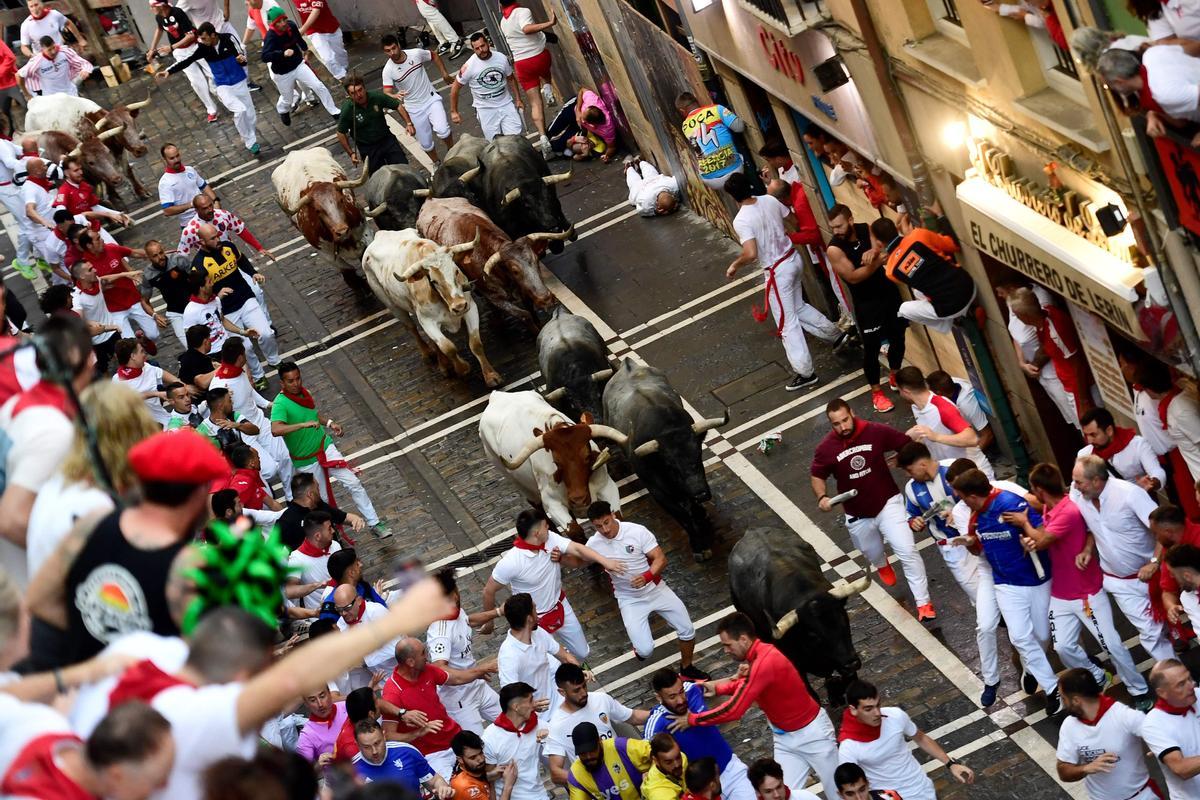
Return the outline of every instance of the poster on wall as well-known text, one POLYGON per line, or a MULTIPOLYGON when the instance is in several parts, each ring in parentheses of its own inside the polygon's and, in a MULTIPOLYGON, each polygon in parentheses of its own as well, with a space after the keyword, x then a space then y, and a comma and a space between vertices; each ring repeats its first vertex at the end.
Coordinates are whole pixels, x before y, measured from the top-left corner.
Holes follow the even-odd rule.
POLYGON ((1072 303, 1067 303, 1069 309, 1102 400, 1105 407, 1126 424, 1132 424, 1136 416, 1128 386, 1122 376, 1107 328, 1100 317, 1072 303))

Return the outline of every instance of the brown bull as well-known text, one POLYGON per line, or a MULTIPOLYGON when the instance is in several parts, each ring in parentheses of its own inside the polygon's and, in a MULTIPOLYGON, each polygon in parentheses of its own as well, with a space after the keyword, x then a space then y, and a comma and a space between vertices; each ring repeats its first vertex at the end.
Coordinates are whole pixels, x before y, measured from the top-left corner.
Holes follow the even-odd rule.
POLYGON ((312 182, 299 191, 297 202, 289 207, 281 197, 277 200, 285 213, 292 217, 295 225, 311 246, 329 252, 339 264, 339 268, 346 272, 352 272, 357 268, 362 246, 361 240, 364 218, 351 190, 360 186, 367 180, 367 166, 364 162, 360 176, 356 179, 321 180, 312 182), (352 262, 345 262, 338 254, 348 252, 353 254, 352 262))
POLYGON ((138 198, 145 199, 151 195, 140 182, 133 170, 130 158, 141 158, 147 154, 147 147, 144 142, 147 137, 138 127, 136 119, 141 109, 146 107, 152 102, 148 99, 128 104, 119 104, 106 111, 94 112, 88 116, 93 122, 98 133, 102 134, 108 131, 120 130, 120 134, 105 140, 105 144, 112 153, 120 169, 127 175, 138 198))
POLYGON ((82 158, 85 179, 99 189, 105 186, 112 195, 125 179, 115 158, 107 146, 106 141, 121 134, 120 129, 111 129, 99 135, 86 136, 82 140, 61 131, 44 131, 38 137, 39 148, 48 161, 59 162, 70 154, 82 158))
POLYGON ((543 281, 538 253, 546 241, 567 239, 571 233, 533 233, 513 241, 486 213, 463 198, 430 198, 423 204, 416 226, 421 234, 445 246, 451 246, 471 241, 479 231, 480 243, 476 248, 457 257, 458 265, 481 293, 497 308, 523 322, 536 332, 540 327, 537 311, 550 309, 557 301, 543 281))

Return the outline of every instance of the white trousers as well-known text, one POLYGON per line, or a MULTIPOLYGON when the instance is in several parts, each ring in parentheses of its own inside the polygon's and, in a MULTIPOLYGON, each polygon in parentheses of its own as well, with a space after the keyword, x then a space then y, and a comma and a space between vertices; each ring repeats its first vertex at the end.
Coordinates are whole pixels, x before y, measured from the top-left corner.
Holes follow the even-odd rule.
MULTIPOLYGON (((269 318, 256 297, 247 300, 238 310, 224 315, 242 329, 252 329, 259 333, 257 340, 258 348, 261 352, 268 365, 275 366, 280 363, 277 341, 269 318)), ((251 342, 247 340, 246 347, 249 362, 249 354, 252 349, 251 342)), ((261 371, 255 375, 255 380, 262 375, 261 371)))
POLYGON ((445 108, 440 99, 434 99, 422 107, 411 108, 406 105, 405 109, 413 123, 416 138, 421 148, 428 152, 433 150, 435 145, 434 136, 444 140, 450 136, 451 131, 445 108))
POLYGON ((1200 624, 1200 595, 1195 591, 1182 591, 1179 596, 1180 602, 1189 620, 1195 620, 1195 624, 1200 624))
POLYGON ((277 466, 276 471, 272 473, 276 476, 281 483, 284 495, 287 500, 291 501, 291 480, 295 473, 295 469, 282 437, 273 436, 270 432, 270 421, 265 419, 264 424, 260 425, 260 432, 251 442, 261 459, 265 454, 274 460, 277 466))
POLYGON ((1074 396, 1066 390, 1058 376, 1055 367, 1048 361, 1039 374, 1038 380, 1053 402, 1066 422, 1077 429, 1081 429, 1078 413, 1074 396))
POLYGON ((919 299, 903 302, 899 309, 899 316, 912 322, 924 325, 943 334, 949 334, 953 327, 954 320, 962 316, 967 312, 975 298, 974 288, 970 300, 958 311, 946 317, 938 316, 934 309, 932 302, 918 292, 913 292, 919 299))
POLYGON ((986 685, 996 685, 1000 680, 997 633, 1000 619, 991 569, 984 559, 973 554, 963 546, 938 546, 938 550, 951 573, 974 607, 976 616, 976 638, 980 661, 981 676, 986 685))
MULTIPOLYGON (((17 258, 25 264, 29 261, 32 248, 25 226, 21 225, 21 221, 26 218, 26 211, 20 197, 20 190, 10 182, 4 186, 0 186, 0 202, 13 217, 12 224, 15 228, 15 240, 17 248, 17 258)), ((11 238, 14 229, 10 226, 8 230, 11 238)))
POLYGON ((234 85, 216 85, 216 92, 219 100, 234 116, 235 127, 245 146, 249 148, 256 144, 256 112, 247 82, 246 80, 234 85))
POLYGON ((183 316, 181 312, 163 311, 174 334, 182 346, 186 349, 186 327, 183 322, 183 316))
POLYGON ((554 637, 564 646, 580 661, 585 661, 590 653, 590 646, 585 635, 581 624, 568 599, 564 597, 562 601, 564 613, 564 621, 562 627, 553 633, 554 637))
POLYGON ((510 99, 505 105, 497 108, 482 108, 476 107, 477 116, 481 125, 484 138, 489 141, 500 135, 513 135, 522 133, 524 126, 523 120, 515 105, 510 99))
MULTIPOLYGON (((379 518, 365 488, 354 471, 343 466, 329 470, 329 477, 344 485, 367 525, 373 526, 379 522, 379 518)), ((315 475, 320 495, 326 502, 330 502, 325 481, 325 471, 317 461, 296 470, 315 475)), ((340 461, 345 459, 332 441, 328 441, 325 450, 327 460, 340 461)))
POLYGON ((271 71, 271 77, 279 92, 279 97, 276 104, 276 110, 280 113, 287 113, 291 111, 295 93, 297 86, 310 89, 320 102, 324 109, 330 114, 340 114, 339 107, 335 104, 329 91, 307 64, 301 62, 296 68, 289 72, 281 74, 271 71))
POLYGON ((901 495, 897 494, 889 499, 876 517, 846 518, 846 524, 853 542, 871 564, 878 568, 888 563, 883 547, 885 540, 899 560, 916 604, 922 607, 930 602, 927 577, 923 560, 915 545, 913 534, 907 523, 907 515, 901 495))
POLYGON ((617 596, 619 609, 625 628, 637 655, 644 659, 653 654, 654 641, 650 626, 650 614, 656 613, 666 620, 676 633, 680 641, 694 641, 695 631, 686 608, 681 599, 663 582, 643 596, 631 597, 617 596))
POLYGON ((419 12, 429 25, 432 32, 440 44, 444 44, 459 41, 461 38, 439 9, 422 0, 416 0, 415 4, 419 12))
POLYGON ((139 302, 126 310, 118 312, 114 311, 110 313, 119 327, 121 338, 136 338, 131 322, 136 322, 146 338, 151 341, 157 341, 159 334, 158 327, 151 315, 147 313, 139 302))
POLYGON ((995 594, 998 606, 1007 627, 1008 637, 1013 648, 1017 650, 1026 670, 1034 676, 1042 690, 1048 694, 1057 687, 1057 678, 1047 659, 1044 647, 1050 644, 1049 606, 1050 600, 1050 586, 1048 581, 1036 586, 1021 586, 1005 584, 995 584, 995 594))
POLYGON ((464 730, 470 730, 479 734, 499 716, 501 709, 497 692, 484 680, 480 679, 461 686, 438 686, 438 694, 448 713, 464 730))
POLYGON ((757 796, 748 778, 747 767, 736 754, 733 754, 725 769, 720 773, 721 793, 722 800, 756 800, 757 796))
MULTIPOLYGON (((214 116, 217 112, 217 108, 210 91, 212 82, 210 69, 205 61, 201 60, 186 67, 183 72, 197 97, 199 98, 208 114, 214 116)), ((175 60, 180 61, 184 60, 193 53, 197 46, 174 51, 175 60)))
POLYGON ((1108 652, 1119 675, 1132 695, 1143 695, 1149 691, 1147 684, 1138 671, 1131 656, 1114 627, 1111 605, 1107 593, 1103 589, 1081 600, 1066 600, 1052 597, 1049 609, 1049 620, 1054 648, 1064 663, 1071 667, 1087 669, 1103 685, 1104 671, 1090 660, 1079 641, 1081 630, 1086 630, 1101 647, 1108 652))
POLYGON ((1108 592, 1129 621, 1138 631, 1140 640, 1147 653, 1156 661, 1175 657, 1173 648, 1168 637, 1165 623, 1153 620, 1148 585, 1135 578, 1121 578, 1105 574, 1102 587, 1108 592))
MULTIPOLYGON (((790 365, 793 371, 800 375, 807 376, 813 373, 814 367, 805 336, 806 331, 832 343, 841 335, 841 331, 821 313, 805 301, 800 278, 803 265, 798 255, 793 255, 775 268, 775 288, 767 294, 775 323, 779 327, 782 314, 782 341, 790 365)), ((764 280, 769 280, 770 272, 764 269, 764 280)))
POLYGON ((312 48, 333 77, 339 81, 343 80, 347 74, 349 63, 348 55, 344 45, 343 36, 341 28, 331 33, 308 33, 308 39, 312 48))
POLYGON ((833 726, 825 709, 821 708, 815 718, 806 726, 796 731, 786 732, 771 726, 774 743, 774 758, 782 768, 785 781, 793 793, 803 789, 811 772, 815 772, 821 783, 827 798, 837 797, 834 773, 839 763, 837 744, 833 726))

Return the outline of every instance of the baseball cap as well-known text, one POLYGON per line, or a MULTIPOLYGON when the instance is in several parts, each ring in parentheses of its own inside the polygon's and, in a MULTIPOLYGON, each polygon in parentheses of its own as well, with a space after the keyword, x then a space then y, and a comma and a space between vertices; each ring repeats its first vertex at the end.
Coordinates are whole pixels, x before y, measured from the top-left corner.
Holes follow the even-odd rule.
POLYGON ((577 753, 586 753, 591 752, 599 748, 600 744, 600 738, 597 727, 592 723, 584 721, 578 724, 573 730, 571 735, 574 748, 577 753))
POLYGON ((168 0, 150 0, 150 5, 152 8, 157 7, 168 7, 169 5, 168 0))
POLYGON ((268 23, 272 23, 280 17, 286 14, 285 10, 277 6, 270 8, 267 14, 267 19, 268 23))
POLYGON ((128 463, 138 477, 144 482, 162 482, 192 484, 206 484, 218 478, 228 476, 231 469, 216 447, 204 436, 188 428, 183 428, 176 431, 157 433, 133 446, 128 452, 128 463))

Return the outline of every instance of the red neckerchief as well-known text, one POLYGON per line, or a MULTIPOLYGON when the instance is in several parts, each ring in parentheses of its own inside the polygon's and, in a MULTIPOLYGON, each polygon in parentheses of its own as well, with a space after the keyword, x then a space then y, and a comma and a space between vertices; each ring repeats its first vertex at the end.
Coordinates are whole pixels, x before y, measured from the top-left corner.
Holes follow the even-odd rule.
POLYGON ((514 549, 518 549, 536 552, 545 552, 545 545, 534 545, 518 536, 514 538, 513 543, 514 549))
POLYGON ((27 181, 31 182, 49 191, 54 188, 52 183, 47 179, 43 177, 39 178, 31 176, 27 176, 27 181))
POLYGON ((506 19, 520 7, 519 4, 515 2, 509 5, 504 5, 501 9, 503 17, 506 19))
POLYGON ((1107 461, 1111 461, 1112 457, 1123 451, 1131 442, 1136 433, 1132 428, 1116 427, 1114 435, 1107 446, 1102 447, 1093 447, 1093 454, 1097 455, 1103 458, 1107 461))
POLYGON ((66 417, 74 417, 74 409, 65 390, 55 384, 40 379, 36 384, 20 394, 11 412, 11 418, 14 418, 25 409, 37 406, 47 406, 59 409, 66 417))
MULTIPOLYGON (((39 15, 30 14, 31 17, 36 20, 39 20, 45 17, 49 13, 49 9, 43 8, 42 13, 39 15)), ((1164 4, 1168 0, 1163 0, 1164 4)))
POLYGON ((40 155, 39 151, 35 149, 36 150, 30 151, 22 150, 22 157, 39 157, 40 155))
POLYGON ((331 729, 337 714, 337 710, 336 705, 331 704, 329 713, 326 717, 321 717, 311 714, 308 719, 312 722, 322 724, 331 729))
POLYGON ((850 436, 844 439, 845 442, 851 442, 858 438, 863 432, 867 426, 867 421, 857 417, 855 421, 855 426, 850 436))
POLYGON ((536 712, 532 712, 530 717, 522 728, 518 730, 506 714, 502 713, 496 718, 495 723, 500 728, 517 734, 518 736, 528 734, 536 730, 537 722, 537 716, 536 712))
POLYGON ((1155 703, 1154 708, 1175 716, 1184 716, 1195 711, 1195 704, 1184 707, 1177 707, 1170 704, 1160 698, 1155 703))
POLYGON ((367 601, 362 598, 358 598, 363 600, 362 601, 357 617, 351 622, 347 622, 347 625, 355 625, 359 623, 362 619, 364 615, 367 601))
POLYGON ((234 365, 222 363, 215 372, 216 377, 232 379, 242 375, 243 369, 234 365))
POLYGON ((1163 110, 1158 102, 1154 100, 1149 87, 1148 72, 1144 66, 1139 65, 1139 71, 1142 87, 1137 93, 1139 106, 1143 112, 1155 111, 1163 114, 1163 110))
POLYGON ((975 536, 977 520, 978 516, 989 508, 996 497, 1001 493, 1000 489, 993 487, 984 503, 983 507, 978 511, 973 512, 970 517, 969 526, 969 535, 975 536))
POLYGON ((135 379, 141 375, 143 371, 143 368, 134 368, 126 366, 118 367, 117 376, 122 380, 126 380, 126 381, 135 379))
POLYGON ((109 694, 109 708, 115 708, 127 702, 138 701, 148 703, 164 690, 180 685, 188 685, 187 681, 166 673, 148 659, 135 664, 124 672, 109 694))
POLYGON ((865 723, 852 714, 851 709, 847 707, 843 712, 841 725, 838 735, 838 741, 852 740, 862 742, 872 742, 877 740, 881 734, 882 724, 878 726, 872 726, 865 723))
POLYGON ((298 548, 298 551, 310 557, 327 556, 331 553, 328 547, 323 550, 318 550, 308 539, 304 539, 298 548))
POLYGON ((208 304, 211 300, 206 300, 198 296, 193 294, 189 298, 191 302, 193 302, 204 305, 208 304))
POLYGON ((100 287, 98 281, 93 288, 89 289, 76 281, 76 287, 85 294, 94 296, 100 294, 100 287))
POLYGON ((1115 704, 1115 700, 1111 697, 1102 694, 1099 699, 1099 709, 1094 719, 1090 720, 1079 718, 1079 721, 1086 726, 1094 726, 1098 724, 1108 710, 1115 704))
MULTIPOLYGON (((721 795, 718 793, 711 798, 707 798, 702 795, 689 792, 685 792, 681 795, 680 800, 721 800, 721 795)), ((790 788, 788 795, 790 798, 790 788)))
POLYGON ((177 168, 173 168, 169 165, 165 167, 165 172, 173 174, 179 174, 184 172, 185 167, 181 162, 177 168))
POLYGON ((305 388, 301 386, 300 393, 294 395, 283 389, 282 394, 295 403, 309 409, 315 409, 315 403, 310 392, 305 388))
POLYGON ((1175 397, 1181 394, 1181 390, 1176 387, 1172 387, 1158 402, 1158 413, 1160 421, 1165 430, 1168 426, 1167 418, 1169 406, 1175 397))

